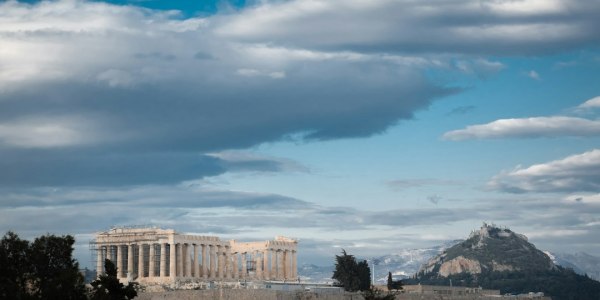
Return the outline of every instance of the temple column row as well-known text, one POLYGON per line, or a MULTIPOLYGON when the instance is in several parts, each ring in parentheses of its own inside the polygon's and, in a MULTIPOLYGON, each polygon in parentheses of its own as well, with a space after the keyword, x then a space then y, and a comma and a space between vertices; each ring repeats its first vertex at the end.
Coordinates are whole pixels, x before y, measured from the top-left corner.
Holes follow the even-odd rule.
MULTIPOLYGON (((260 274, 259 271, 263 272, 262 277, 267 280, 269 279, 274 280, 289 280, 297 278, 297 258, 296 251, 292 250, 276 249, 265 249, 263 253, 262 270, 257 267, 257 275, 260 274)), ((260 263, 260 258, 258 258, 256 263, 260 263)))
POLYGON ((231 253, 231 246, 225 245, 182 243, 148 243, 144 244, 127 244, 103 246, 99 250, 97 256, 97 268, 99 276, 104 273, 103 258, 107 258, 116 263, 118 277, 127 277, 131 280, 142 277, 191 277, 209 279, 244 279, 249 278, 248 257, 252 263, 254 272, 253 279, 278 280, 288 280, 297 278, 297 254, 295 250, 269 249, 238 253, 231 253), (125 260, 128 267, 124 268, 125 260))
POLYGON ((97 262, 96 267, 98 276, 104 274, 104 260, 108 259, 115 263, 117 270, 117 277, 122 278, 128 277, 132 279, 142 277, 199 277, 216 279, 217 278, 231 278, 233 274, 233 264, 229 245, 225 246, 209 244, 177 243, 162 243, 158 244, 152 243, 121 244, 102 246, 97 250, 97 262), (202 257, 202 263, 198 260, 200 253, 202 257))

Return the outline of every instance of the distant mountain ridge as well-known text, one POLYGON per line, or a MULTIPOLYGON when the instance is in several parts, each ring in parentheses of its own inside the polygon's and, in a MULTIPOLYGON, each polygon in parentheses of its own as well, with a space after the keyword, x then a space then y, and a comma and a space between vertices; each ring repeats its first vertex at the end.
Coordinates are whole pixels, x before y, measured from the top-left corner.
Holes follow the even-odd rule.
POLYGON ((552 260, 555 264, 567 268, 573 269, 577 273, 581 275, 587 275, 591 278, 600 281, 600 258, 589 254, 584 252, 579 252, 571 254, 569 253, 556 253, 545 251, 545 252, 552 260))
MULTIPOLYGON (((431 259, 446 249, 466 240, 461 239, 449 241, 442 244, 425 248, 401 249, 394 253, 373 258, 369 258, 370 266, 374 260, 378 263, 375 266, 375 279, 377 284, 385 284, 387 281, 387 276, 388 272, 392 272, 394 279, 404 279, 413 276, 431 259)), ((572 269, 577 273, 581 275, 586 274, 597 281, 600 277, 600 258, 583 252, 573 254, 543 251, 557 265, 572 269)), ((298 272, 302 280, 314 282, 327 283, 332 283, 331 276, 334 268, 333 265, 325 266, 319 266, 312 264, 304 264, 299 266, 298 272)))
POLYGON ((375 281, 378 283, 386 283, 387 281, 388 272, 392 272, 394 280, 407 278, 412 276, 417 273, 417 272, 423 264, 433 257, 437 255, 447 248, 463 241, 464 240, 452 240, 436 246, 426 248, 414 249, 402 249, 394 254, 386 255, 370 259, 371 262, 375 262, 375 281))

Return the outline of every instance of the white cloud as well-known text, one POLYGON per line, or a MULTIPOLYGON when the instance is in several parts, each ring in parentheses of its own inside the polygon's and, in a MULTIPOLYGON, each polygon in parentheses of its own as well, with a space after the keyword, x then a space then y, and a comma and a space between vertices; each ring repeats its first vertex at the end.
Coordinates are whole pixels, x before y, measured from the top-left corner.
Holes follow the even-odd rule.
POLYGON ((505 65, 499 62, 491 61, 484 59, 479 58, 471 61, 460 60, 456 62, 456 67, 461 71, 468 74, 474 74, 480 77, 484 78, 490 75, 498 72, 505 68, 505 65))
POLYGON ((585 192, 600 192, 600 149, 595 149, 584 153, 570 156, 563 159, 535 165, 526 168, 518 167, 511 171, 505 172, 495 176, 488 182, 488 186, 492 189, 501 191, 521 193, 526 192, 566 192, 570 193, 585 192))
POLYGON ((600 108, 600 96, 597 96, 586 101, 577 107, 580 109, 589 109, 600 108))
POLYGON ((539 74, 534 70, 529 70, 531 71, 527 72, 527 76, 531 78, 531 79, 538 80, 538 81, 542 79, 541 78, 539 74))
POLYGON ((243 68, 238 70, 235 72, 239 75, 247 77, 260 77, 264 76, 269 77, 275 79, 282 79, 286 77, 286 76, 285 72, 281 71, 267 72, 261 71, 254 69, 249 69, 243 68))
POLYGON ((528 238, 532 239, 547 238, 568 237, 586 235, 588 232, 588 230, 582 229, 558 229, 556 230, 531 231, 524 233, 528 238))
POLYGON ((0 147, 4 146, 28 148, 51 148, 92 144, 101 142, 109 137, 99 133, 100 131, 95 124, 81 118, 63 117, 47 118, 49 117, 33 118, 29 118, 16 120, 11 122, 0 123, 0 147))
POLYGON ((517 119, 501 119, 485 124, 467 126, 465 129, 451 131, 444 134, 443 138, 447 140, 487 139, 498 138, 520 138, 571 136, 596 136, 600 135, 600 121, 590 120, 581 118, 557 116, 551 117, 537 117, 517 119))

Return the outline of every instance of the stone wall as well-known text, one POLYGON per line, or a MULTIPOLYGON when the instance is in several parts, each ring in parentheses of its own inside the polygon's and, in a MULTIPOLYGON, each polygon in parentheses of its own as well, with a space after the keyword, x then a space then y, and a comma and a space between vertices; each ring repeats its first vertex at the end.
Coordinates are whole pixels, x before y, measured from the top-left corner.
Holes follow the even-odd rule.
MULTIPOLYGON (((324 300, 364 300, 364 297, 358 293, 328 294, 300 291, 279 291, 260 289, 214 289, 210 290, 186 290, 162 292, 145 293, 141 293, 134 299, 145 300, 238 300, 311 300, 315 299, 324 300)), ((398 294, 395 299, 400 300, 497 300, 502 299, 521 300, 529 300, 533 299, 542 300, 550 300, 550 297, 513 297, 505 298, 498 295, 493 296, 479 295, 462 295, 464 296, 448 295, 418 294, 398 294)))
POLYGON ((362 295, 353 293, 337 294, 317 294, 312 292, 296 291, 277 291, 261 289, 213 289, 211 290, 187 290, 160 292, 141 293, 134 299, 139 300, 219 300, 310 300, 314 299, 325 300, 365 300, 362 295))

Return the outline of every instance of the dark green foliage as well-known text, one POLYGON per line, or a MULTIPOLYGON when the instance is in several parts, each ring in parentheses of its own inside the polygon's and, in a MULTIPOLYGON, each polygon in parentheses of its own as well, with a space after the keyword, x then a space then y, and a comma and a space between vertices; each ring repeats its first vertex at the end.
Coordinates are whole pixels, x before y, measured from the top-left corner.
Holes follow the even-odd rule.
POLYGON ((93 289, 90 295, 90 299, 97 300, 125 300, 132 299, 138 295, 135 289, 135 284, 131 282, 126 286, 121 283, 117 277, 117 269, 114 264, 109 259, 105 259, 105 274, 99 276, 99 278, 91 283, 93 289))
POLYGON ((68 235, 60 237, 48 235, 37 238, 32 244, 24 240, 20 240, 16 234, 8 232, 0 242, 0 299, 86 299, 86 293, 82 277, 78 270, 78 264, 72 257, 74 238, 68 235))
POLYGON ((388 290, 392 290, 392 287, 393 281, 391 272, 388 272, 387 285, 388 290))
POLYGON ((26 287, 29 275, 31 271, 31 266, 29 262, 29 242, 25 240, 21 240, 15 233, 8 231, 0 242, 0 299, 26 299, 28 295, 26 287))
POLYGON ((359 291, 363 291, 367 290, 371 288, 371 274, 369 266, 366 260, 357 263, 357 272, 359 280, 359 291))
POLYGON ((86 299, 85 294, 86 293, 83 281, 83 277, 78 270, 79 265, 72 257, 73 246, 75 242, 74 238, 70 235, 59 237, 52 235, 47 235, 35 239, 31 247, 31 256, 30 256, 33 273, 32 282, 35 288, 31 290, 37 298, 44 299, 86 299))
POLYGON ((436 277, 422 274, 416 279, 408 279, 411 284, 448 285, 451 279, 454 286, 466 286, 475 287, 480 286, 486 289, 498 289, 503 294, 518 294, 532 292, 542 292, 546 295, 551 296, 553 300, 567 300, 584 299, 596 300, 600 299, 600 282, 593 280, 586 276, 579 275, 569 269, 558 267, 556 269, 544 271, 519 271, 485 272, 481 274, 473 275, 466 273, 452 275, 446 278, 436 277))
POLYGON ((336 255, 336 263, 334 273, 332 277, 338 286, 342 286, 347 291, 362 291, 369 290, 371 285, 371 275, 369 267, 366 261, 362 261, 358 263, 353 255, 348 255, 345 250, 342 250, 342 255, 340 256, 336 255))

